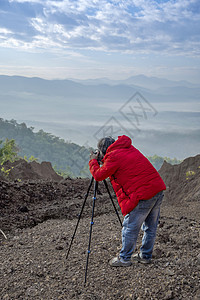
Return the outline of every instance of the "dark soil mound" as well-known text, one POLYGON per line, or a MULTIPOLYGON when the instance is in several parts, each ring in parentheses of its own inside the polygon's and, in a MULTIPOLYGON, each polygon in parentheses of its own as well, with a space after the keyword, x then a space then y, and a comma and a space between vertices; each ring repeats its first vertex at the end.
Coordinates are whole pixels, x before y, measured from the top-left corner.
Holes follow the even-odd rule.
POLYGON ((165 201, 169 203, 173 202, 175 205, 184 201, 189 202, 193 201, 200 202, 200 154, 194 157, 190 157, 186 159, 180 164, 176 165, 172 165, 166 162, 164 162, 159 172, 165 183, 167 187, 165 194, 165 201))
POLYGON ((30 162, 26 162, 25 160, 21 159, 19 160, 18 160, 13 163, 9 162, 9 161, 4 164, 4 168, 7 170, 10 169, 9 175, 8 178, 12 180, 18 179, 23 180, 36 180, 38 179, 60 181, 63 178, 60 176, 54 171, 50 162, 46 162, 38 163, 36 161, 30 162))
MULTIPOLYGON (((6 232, 18 228, 32 227, 48 219, 70 219, 77 218, 82 206, 90 181, 89 179, 69 179, 63 179, 59 183, 54 181, 36 180, 28 180, 20 182, 16 181, 10 182, 0 181, 0 229, 6 232)), ((97 192, 98 196, 98 210, 96 210, 95 215, 99 215, 108 213, 114 209, 110 206, 111 201, 105 201, 104 198, 109 199, 108 194, 104 195, 106 191, 103 183, 99 183, 99 188, 97 192)), ((91 187, 82 217, 88 216, 91 212, 93 192, 93 186, 91 187)), ((111 185, 109 184, 111 192, 112 190, 111 185)))

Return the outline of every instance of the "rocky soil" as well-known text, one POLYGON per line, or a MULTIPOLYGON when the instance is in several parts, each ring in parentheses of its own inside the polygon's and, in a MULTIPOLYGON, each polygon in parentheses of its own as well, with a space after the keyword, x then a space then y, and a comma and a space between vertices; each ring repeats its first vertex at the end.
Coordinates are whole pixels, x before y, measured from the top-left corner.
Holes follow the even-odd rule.
MULTIPOLYGON (((187 299, 196 300, 200 299, 200 281, 199 277, 200 265, 200 204, 200 155, 186 160, 181 165, 173 166, 165 163, 160 172, 167 186, 163 202, 152 264, 148 265, 143 265, 136 263, 127 268, 111 268, 107 262, 118 253, 121 247, 121 226, 103 183, 99 183, 99 187, 95 207, 95 212, 86 285, 84 285, 86 263, 93 197, 93 186, 90 190, 68 259, 66 261, 66 255, 90 181, 90 179, 60 179, 56 181, 51 179, 34 179, 18 180, 18 178, 8 181, 0 180, 0 229, 4 232, 0 234, 0 299, 110 299, 187 299)), ((137 244, 136 252, 140 248, 142 231, 137 244)), ((116 204, 116 200, 111 186, 109 186, 116 204)), ((119 210, 120 218, 123 219, 119 210)))

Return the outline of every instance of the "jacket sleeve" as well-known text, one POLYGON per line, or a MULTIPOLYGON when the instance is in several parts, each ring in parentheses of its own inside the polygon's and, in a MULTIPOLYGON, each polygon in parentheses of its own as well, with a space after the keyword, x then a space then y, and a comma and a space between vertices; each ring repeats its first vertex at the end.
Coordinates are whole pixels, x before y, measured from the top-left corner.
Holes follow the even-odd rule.
POLYGON ((118 167, 117 161, 115 161, 109 158, 107 158, 104 163, 102 167, 100 167, 96 159, 93 159, 89 161, 89 165, 90 171, 92 175, 96 181, 101 181, 107 178, 116 172, 116 171, 118 167))

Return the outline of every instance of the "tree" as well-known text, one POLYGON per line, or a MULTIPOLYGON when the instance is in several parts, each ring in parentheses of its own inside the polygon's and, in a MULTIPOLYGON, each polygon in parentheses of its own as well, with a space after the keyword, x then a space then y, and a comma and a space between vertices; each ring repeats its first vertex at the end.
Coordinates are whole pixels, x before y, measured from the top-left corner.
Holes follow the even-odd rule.
POLYGON ((15 140, 13 139, 9 140, 7 139, 3 142, 4 141, 0 140, 0 165, 2 165, 7 161, 13 162, 15 161, 17 157, 18 149, 16 145, 15 140))

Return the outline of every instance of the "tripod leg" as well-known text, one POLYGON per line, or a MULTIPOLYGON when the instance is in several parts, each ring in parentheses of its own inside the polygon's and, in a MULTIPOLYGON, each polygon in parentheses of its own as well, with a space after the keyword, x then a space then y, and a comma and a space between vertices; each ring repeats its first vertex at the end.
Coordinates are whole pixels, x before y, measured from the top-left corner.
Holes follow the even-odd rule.
POLYGON ((96 195, 98 186, 98 182, 96 181, 95 181, 94 192, 93 202, 92 215, 91 219, 90 228, 89 241, 87 255, 86 267, 85 272, 85 283, 86 285, 87 277, 87 272, 89 259, 89 255, 91 251, 90 252, 90 248, 92 233, 92 227, 94 223, 93 221, 94 215, 94 211, 95 205, 96 195))
POLYGON ((69 248, 68 249, 67 256, 66 254, 66 258, 67 260, 72 244, 74 239, 78 226, 83 210, 88 196, 90 189, 94 180, 94 178, 92 177, 86 194, 85 197, 81 210, 80 214, 79 215, 77 223, 72 237, 69 248))
POLYGON ((104 184, 106 188, 110 198, 113 205, 113 206, 118 218, 121 225, 122 227, 122 224, 119 214, 115 205, 113 199, 109 190, 108 185, 106 181, 107 180, 103 180, 104 184))

